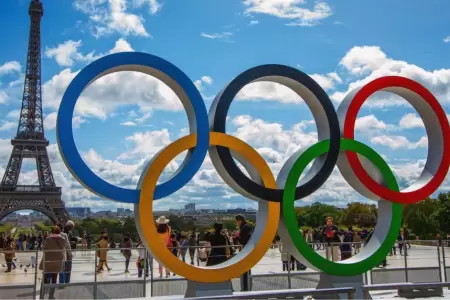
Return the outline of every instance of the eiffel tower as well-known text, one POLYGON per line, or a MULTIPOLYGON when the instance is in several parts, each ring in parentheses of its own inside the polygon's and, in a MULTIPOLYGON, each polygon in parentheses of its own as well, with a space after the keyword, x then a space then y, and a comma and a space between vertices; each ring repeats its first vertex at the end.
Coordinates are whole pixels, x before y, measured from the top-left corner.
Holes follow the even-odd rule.
POLYGON ((38 0, 31 0, 29 7, 29 12, 31 23, 30 28, 27 61, 23 95, 19 123, 16 137, 11 140, 13 149, 0 186, 0 220, 10 213, 20 210, 36 210, 49 217, 51 221, 65 223, 69 217, 61 197, 61 188, 56 186, 51 168, 47 150, 49 143, 44 134, 41 92, 41 65, 40 24, 43 13, 43 4, 38 0), (39 185, 18 185, 18 180, 24 158, 34 158, 36 162, 39 185))

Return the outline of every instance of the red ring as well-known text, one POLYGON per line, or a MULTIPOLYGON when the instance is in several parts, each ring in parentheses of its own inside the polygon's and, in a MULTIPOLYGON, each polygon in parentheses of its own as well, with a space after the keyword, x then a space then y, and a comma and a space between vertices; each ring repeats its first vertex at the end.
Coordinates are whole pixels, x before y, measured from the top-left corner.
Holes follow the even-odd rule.
POLYGON ((373 193, 386 200, 402 204, 413 204, 425 199, 435 192, 442 182, 444 181, 450 166, 450 127, 445 113, 442 107, 434 96, 424 87, 420 84, 412 80, 403 77, 395 76, 386 76, 372 81, 359 90, 354 97, 349 106, 344 124, 344 128, 343 137, 350 139, 354 139, 354 132, 356 119, 359 111, 364 102, 375 92, 389 87, 400 87, 405 88, 418 94, 430 105, 437 117, 442 130, 444 147, 442 160, 438 169, 434 177, 426 184, 418 190, 407 192, 395 192, 377 183, 366 171, 363 167, 356 153, 352 152, 346 151, 346 155, 350 165, 361 182, 373 193))

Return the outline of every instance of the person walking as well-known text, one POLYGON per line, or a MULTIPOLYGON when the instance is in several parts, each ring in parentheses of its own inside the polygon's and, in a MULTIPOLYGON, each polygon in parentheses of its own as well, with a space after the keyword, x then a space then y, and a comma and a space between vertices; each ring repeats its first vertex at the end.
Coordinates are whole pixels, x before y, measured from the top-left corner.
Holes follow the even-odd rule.
POLYGON ((13 240, 9 237, 7 237, 3 245, 3 251, 5 258, 5 259, 7 266, 7 270, 4 272, 8 273, 12 271, 13 264, 14 252, 13 240))
POLYGON ((405 226, 403 229, 405 237, 405 243, 406 243, 405 247, 407 246, 409 250, 411 247, 411 246, 409 242, 409 232, 405 226))
MULTIPOLYGON (((43 283, 46 284, 56 284, 58 275, 64 271, 64 263, 67 253, 70 253, 70 247, 64 238, 61 234, 61 230, 59 226, 54 226, 51 233, 48 237, 44 242, 43 251, 43 257, 39 265, 39 269, 43 271, 44 278, 43 283)), ((49 289, 49 299, 55 299, 55 287, 49 289)), ((46 289, 42 288, 41 296, 43 297, 46 289)))
POLYGON ((129 273, 129 266, 132 254, 131 250, 132 246, 131 236, 128 232, 123 239, 123 241, 119 247, 121 248, 121 252, 125 259, 125 273, 129 273))
MULTIPOLYGON (((239 228, 239 241, 243 248, 244 247, 245 247, 251 238, 254 229, 252 225, 246 222, 244 216, 238 214, 235 218, 237 225, 239 228)), ((244 273, 241 277, 241 290, 244 291, 248 291, 249 289, 249 276, 251 273, 250 269, 248 272, 244 273)))
POLYGON ((339 246, 341 241, 340 240, 338 236, 339 230, 337 226, 333 224, 333 218, 331 217, 327 217, 326 220, 326 225, 323 230, 322 234, 324 238, 327 243, 326 251, 327 253, 327 258, 330 258, 335 262, 339 260, 339 246))
POLYGON ((103 271, 103 266, 105 266, 109 272, 112 268, 111 269, 108 265, 107 258, 107 254, 109 247, 108 236, 102 236, 100 240, 96 245, 98 249, 97 254, 99 261, 97 268, 97 273, 99 273, 103 271))

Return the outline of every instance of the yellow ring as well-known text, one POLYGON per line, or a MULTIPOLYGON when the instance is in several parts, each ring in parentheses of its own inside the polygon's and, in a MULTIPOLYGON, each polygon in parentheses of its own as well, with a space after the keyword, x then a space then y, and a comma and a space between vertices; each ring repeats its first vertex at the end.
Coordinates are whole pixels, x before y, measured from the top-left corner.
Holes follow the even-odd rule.
MULTIPOLYGON (((148 169, 142 182, 139 206, 139 216, 142 234, 150 251, 157 260, 173 272, 192 281, 209 283, 226 281, 238 277, 249 270, 263 258, 272 243, 278 227, 280 212, 280 203, 267 201, 267 218, 257 223, 255 230, 259 230, 259 226, 264 226, 263 232, 260 239, 256 240, 252 239, 242 251, 226 262, 212 267, 204 268, 192 266, 183 262, 172 254, 158 235, 153 216, 153 200, 154 190, 161 173, 171 160, 184 151, 194 147, 196 143, 196 135, 194 134, 182 138, 167 146, 154 160, 148 169), (249 246, 251 251, 245 251, 249 246)), ((214 132, 210 132, 210 145, 226 147, 244 156, 257 170, 265 186, 269 188, 277 188, 275 179, 268 165, 256 150, 241 140, 226 134, 214 132)))

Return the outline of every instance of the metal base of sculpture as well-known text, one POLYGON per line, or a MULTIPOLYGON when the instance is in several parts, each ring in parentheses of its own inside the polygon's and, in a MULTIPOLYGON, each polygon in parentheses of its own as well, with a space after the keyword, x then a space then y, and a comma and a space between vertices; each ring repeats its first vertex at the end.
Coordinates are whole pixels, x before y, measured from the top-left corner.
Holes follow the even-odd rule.
POLYGON ((231 281, 227 281, 218 283, 205 283, 195 282, 188 279, 186 292, 185 294, 185 298, 196 297, 210 297, 214 296, 233 295, 233 289, 231 281))
MULTIPOLYGON (((325 273, 321 273, 319 283, 317 289, 343 288, 345 287, 355 288, 355 294, 353 295, 353 299, 358 299, 371 300, 371 297, 367 298, 367 295, 364 299, 363 287, 364 283, 363 279, 363 275, 351 276, 352 277, 342 276, 333 276, 325 273)), ((330 296, 327 296, 324 298, 317 296, 314 299, 349 299, 348 294, 337 294, 334 298, 330 298, 330 296)))

